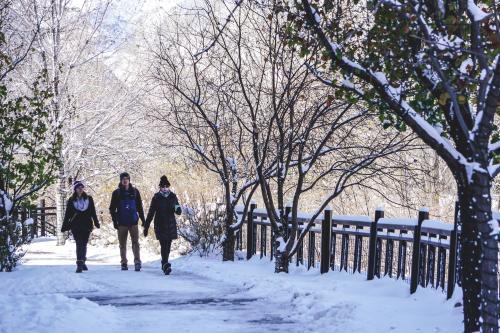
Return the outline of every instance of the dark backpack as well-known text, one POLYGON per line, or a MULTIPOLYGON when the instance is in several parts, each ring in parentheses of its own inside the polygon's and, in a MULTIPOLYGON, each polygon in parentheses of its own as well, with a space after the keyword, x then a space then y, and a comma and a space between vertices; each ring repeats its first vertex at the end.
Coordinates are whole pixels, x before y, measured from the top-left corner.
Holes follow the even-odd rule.
POLYGON ((118 221, 119 225, 130 226, 137 224, 138 219, 139 219, 137 210, 136 199, 136 191, 134 188, 132 194, 131 191, 125 191, 121 190, 119 203, 118 210, 118 221))

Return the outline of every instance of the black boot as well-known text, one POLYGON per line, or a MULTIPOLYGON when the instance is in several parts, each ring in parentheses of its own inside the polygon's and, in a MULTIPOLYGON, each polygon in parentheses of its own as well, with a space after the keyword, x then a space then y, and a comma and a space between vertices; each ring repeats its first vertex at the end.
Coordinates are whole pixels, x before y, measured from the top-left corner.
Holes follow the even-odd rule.
POLYGON ((83 269, 83 261, 78 260, 76 263, 77 265, 76 273, 82 273, 83 269))
POLYGON ((123 264, 122 262, 121 266, 121 270, 124 271, 128 270, 128 265, 127 264, 123 264))
POLYGON ((162 265, 162 269, 165 275, 169 275, 170 274, 172 270, 171 268, 171 264, 170 263, 166 263, 162 265))
POLYGON ((84 271, 88 271, 88 267, 87 266, 85 263, 85 260, 82 265, 82 270, 84 271))
POLYGON ((135 271, 137 271, 137 272, 141 270, 141 263, 135 263, 135 271))

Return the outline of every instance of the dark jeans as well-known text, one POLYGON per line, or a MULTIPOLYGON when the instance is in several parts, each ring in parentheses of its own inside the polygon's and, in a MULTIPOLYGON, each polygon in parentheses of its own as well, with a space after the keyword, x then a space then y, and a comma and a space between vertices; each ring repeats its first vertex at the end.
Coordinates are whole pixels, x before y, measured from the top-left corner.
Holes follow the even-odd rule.
POLYGON ((76 243, 76 251, 77 261, 86 261, 87 245, 90 235, 90 231, 73 231, 72 233, 76 243))
POLYGON ((172 240, 159 240, 160 242, 161 249, 162 265, 168 263, 169 255, 170 253, 172 240))

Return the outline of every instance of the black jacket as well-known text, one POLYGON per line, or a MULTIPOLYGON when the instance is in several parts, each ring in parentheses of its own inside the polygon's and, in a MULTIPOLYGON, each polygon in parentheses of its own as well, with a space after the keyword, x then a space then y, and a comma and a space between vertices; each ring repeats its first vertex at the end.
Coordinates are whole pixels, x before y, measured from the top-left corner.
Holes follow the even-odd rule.
POLYGON ((146 221, 145 228, 149 228, 154 216, 154 225, 156 237, 159 240, 169 240, 178 239, 176 219, 174 213, 180 215, 182 211, 179 204, 177 196, 172 191, 166 198, 162 193, 157 193, 153 196, 146 221), (176 205, 178 206, 176 210, 176 205))
POLYGON ((88 208, 84 211, 77 210, 74 206, 74 201, 77 199, 73 196, 67 201, 63 224, 61 230, 63 232, 71 230, 73 232, 86 231, 91 232, 94 226, 101 227, 97 218, 96 211, 93 199, 90 195, 85 197, 89 200, 88 208))
MULTIPOLYGON (((121 195, 125 190, 120 183, 119 188, 113 191, 110 204, 109 209, 114 225, 116 226, 120 224, 118 210, 120 205, 121 195)), ((128 194, 135 197, 137 213, 144 226, 145 221, 144 212, 141 196, 139 190, 131 185, 130 183, 128 191, 128 194)))

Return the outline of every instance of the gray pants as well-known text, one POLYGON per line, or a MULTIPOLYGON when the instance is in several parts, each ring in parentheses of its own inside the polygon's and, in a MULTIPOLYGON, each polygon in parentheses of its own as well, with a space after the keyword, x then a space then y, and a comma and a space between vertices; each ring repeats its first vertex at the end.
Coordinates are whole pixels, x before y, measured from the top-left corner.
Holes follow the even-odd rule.
POLYGON ((128 226, 121 226, 120 224, 118 231, 119 246, 120 248, 121 264, 127 264, 127 240, 129 232, 131 237, 132 243, 132 249, 134 257, 134 263, 141 263, 140 257, 139 234, 139 230, 138 225, 128 226))

